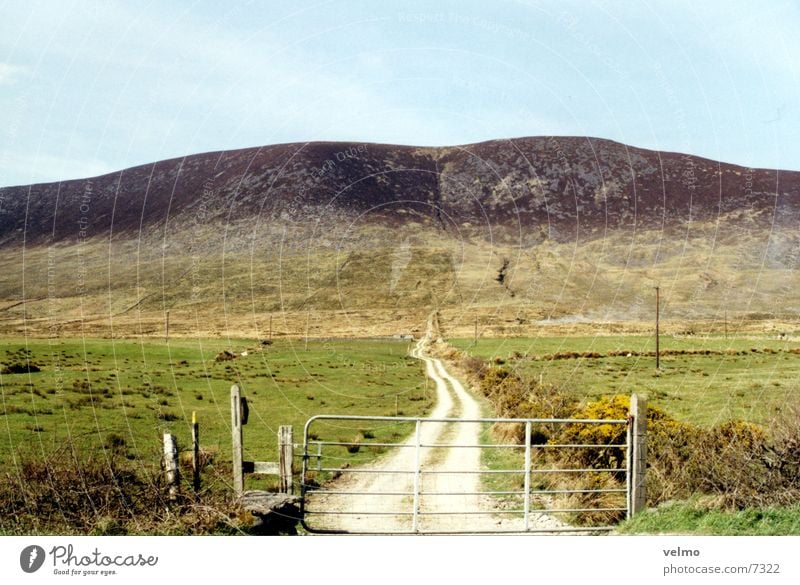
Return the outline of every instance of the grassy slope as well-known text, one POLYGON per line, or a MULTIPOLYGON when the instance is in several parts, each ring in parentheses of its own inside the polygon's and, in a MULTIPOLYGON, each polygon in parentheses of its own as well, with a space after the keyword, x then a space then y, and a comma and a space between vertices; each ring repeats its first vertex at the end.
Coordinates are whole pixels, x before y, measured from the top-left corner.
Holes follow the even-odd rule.
MULTIPOLYGON (((661 283, 664 318, 691 323, 702 318, 720 323, 727 310, 731 324, 749 317, 792 319, 800 305, 800 289, 792 256, 787 253, 795 237, 794 232, 763 233, 754 227, 733 237, 723 226, 695 224, 670 233, 619 231, 580 236, 579 240, 560 243, 549 240, 525 247, 497 241, 480 231, 442 232, 411 223, 394 229, 367 225, 352 226, 338 239, 328 239, 325 231, 308 229, 282 234, 235 225, 144 235, 141 240, 120 235, 111 242, 98 238, 79 245, 11 247, 0 250, 0 330, 43 333, 52 324, 66 325, 65 331, 80 332, 74 323, 103 321, 90 331, 96 336, 109 335, 111 315, 118 334, 160 334, 165 310, 171 310, 174 326, 203 337, 195 322, 209 324, 208 332, 256 331, 255 323, 266 313, 397 311, 396 317, 372 325, 382 333, 390 332, 399 315, 421 310, 422 317, 435 307, 443 308, 448 336, 469 336, 477 315, 483 334, 526 336, 541 319, 567 317, 594 323, 651 319, 653 283, 661 283), (502 266, 506 266, 502 282, 498 280, 502 266)), ((324 334, 350 335, 343 320, 321 328, 324 334)), ((286 332, 297 335, 304 323, 292 318, 286 332)))

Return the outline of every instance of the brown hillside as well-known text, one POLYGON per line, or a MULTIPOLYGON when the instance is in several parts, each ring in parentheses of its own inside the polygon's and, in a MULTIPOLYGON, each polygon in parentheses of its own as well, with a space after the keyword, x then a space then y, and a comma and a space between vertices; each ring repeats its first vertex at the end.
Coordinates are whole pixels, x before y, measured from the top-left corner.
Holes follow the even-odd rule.
POLYGON ((682 154, 649 151, 594 138, 536 137, 439 148, 347 143, 289 144, 189 156, 137 167, 91 179, 0 189, 0 331, 37 333, 65 329, 97 334, 160 333, 171 310, 173 332, 260 334, 267 315, 280 316, 284 334, 378 334, 420 327, 430 310, 440 307, 451 328, 471 335, 476 315, 485 320, 488 332, 526 334, 543 322, 588 323, 650 319, 653 285, 661 283, 665 320, 716 322, 724 313, 740 320, 793 320, 800 311, 800 231, 800 172, 745 168, 682 154))

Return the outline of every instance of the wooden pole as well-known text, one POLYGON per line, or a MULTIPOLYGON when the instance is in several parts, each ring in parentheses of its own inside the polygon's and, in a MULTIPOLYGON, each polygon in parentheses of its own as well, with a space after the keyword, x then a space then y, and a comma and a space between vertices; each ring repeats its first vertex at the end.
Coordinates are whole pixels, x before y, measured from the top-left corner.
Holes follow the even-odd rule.
POLYGON ((630 400, 630 409, 629 414, 632 427, 631 459, 630 496, 630 515, 632 516, 646 508, 646 467, 647 447, 646 442, 647 428, 646 415, 647 417, 646 400, 633 393, 630 400))
POLYGON ((293 432, 293 427, 288 425, 279 426, 278 438, 279 444, 280 493, 293 494, 294 490, 294 484, 293 477, 294 473, 293 432))
POLYGON ((474 345, 477 346, 478 340, 478 331, 479 319, 477 315, 476 316, 475 320, 474 337, 474 345))
POLYGON ((728 337, 728 328, 727 324, 728 318, 727 309, 725 310, 724 325, 724 337, 727 341, 728 337))
POLYGON ((626 519, 630 519, 633 515, 632 497, 633 475, 632 471, 633 459, 633 423, 634 419, 629 408, 628 424, 626 430, 626 443, 627 447, 626 452, 626 480, 627 484, 626 497, 626 506, 627 510, 626 519))
POLYGON ((166 312, 166 316, 165 337, 165 341, 168 342, 169 340, 169 330, 170 312, 168 309, 166 312))
POLYGON ((660 334, 659 330, 660 326, 660 296, 659 287, 657 286, 655 287, 656 293, 656 368, 660 370, 660 334))
POLYGON ((273 317, 270 313, 269 320, 269 339, 271 342, 273 335, 273 317))
POLYGON ((193 480, 193 489, 195 493, 199 492, 201 483, 200 472, 200 456, 199 433, 199 424, 197 421, 196 412, 193 410, 192 417, 192 436, 193 454, 192 458, 193 480))
POLYGON ((310 311, 308 311, 307 314, 307 320, 305 332, 305 348, 304 346, 305 351, 308 351, 309 332, 310 320, 310 311))
POLYGON ((239 386, 235 384, 231 388, 231 415, 232 449, 233 483, 234 494, 237 499, 241 497, 244 488, 243 475, 243 456, 242 433, 241 396, 239 386))
POLYGON ((175 500, 179 492, 179 485, 180 477, 178 461, 178 452, 177 441, 174 435, 165 432, 163 436, 163 448, 164 468, 166 475, 166 480, 169 487, 169 500, 175 500))

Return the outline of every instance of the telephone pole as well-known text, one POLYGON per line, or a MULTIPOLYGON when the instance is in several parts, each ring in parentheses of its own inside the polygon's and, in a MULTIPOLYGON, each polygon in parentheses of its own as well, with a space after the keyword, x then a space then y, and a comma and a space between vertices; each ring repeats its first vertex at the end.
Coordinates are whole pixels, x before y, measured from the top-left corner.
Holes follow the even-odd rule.
POLYGON ((655 286, 656 296, 656 369, 660 369, 660 343, 659 338, 660 316, 660 291, 659 286, 655 286))
POLYGON ((724 326, 724 337, 726 341, 728 338, 728 314, 727 309, 725 309, 724 326))
POLYGON ((308 351, 309 334, 310 320, 310 310, 308 310, 307 313, 307 320, 305 332, 305 338, 304 351, 308 351))

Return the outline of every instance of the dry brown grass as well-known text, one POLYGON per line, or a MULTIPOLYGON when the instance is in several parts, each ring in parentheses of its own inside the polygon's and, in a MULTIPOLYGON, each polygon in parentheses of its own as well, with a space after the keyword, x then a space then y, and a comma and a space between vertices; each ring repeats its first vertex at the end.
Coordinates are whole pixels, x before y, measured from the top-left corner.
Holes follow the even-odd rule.
POLYGON ((229 487, 230 465, 211 465, 213 457, 206 452, 202 491, 194 495, 186 482, 191 478, 190 467, 182 460, 183 489, 177 500, 170 500, 160 470, 146 468, 126 460, 122 455, 123 449, 115 449, 112 444, 102 452, 88 452, 71 443, 47 457, 21 455, 14 469, 4 472, 0 478, 0 534, 62 534, 97 535, 150 534, 241 534, 248 530, 247 520, 231 501, 229 487))
MULTIPOLYGON (((169 310, 172 336, 205 336, 262 337, 272 315, 277 336, 303 337, 308 323, 311 337, 388 335, 399 332, 422 333, 429 311, 440 309, 444 336, 472 338, 477 318, 479 337, 539 335, 606 335, 650 332, 653 309, 652 286, 655 281, 664 281, 665 332, 722 332, 721 307, 739 333, 794 329, 794 318, 779 309, 800 303, 797 274, 774 257, 765 266, 762 255, 751 253, 762 245, 751 238, 716 238, 713 250, 703 237, 715 235, 714 225, 692 224, 693 239, 664 237, 660 234, 636 233, 636 251, 632 254, 630 234, 617 232, 579 242, 544 241, 528 247, 468 238, 464 239, 419 225, 407 225, 396 231, 361 225, 335 246, 304 233, 263 235, 263 242, 240 241, 236 233, 204 235, 176 230, 165 248, 161 240, 97 239, 74 245, 11 247, 0 250, 0 334, 45 336, 57 331, 67 335, 111 335, 126 336, 162 336, 165 329, 165 310, 169 310), (685 268, 696 264, 707 268, 702 274, 685 268), (505 264, 503 283, 496 279, 505 264)), ((776 250, 787 235, 773 234, 776 250)))

